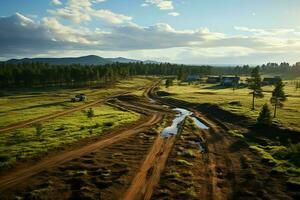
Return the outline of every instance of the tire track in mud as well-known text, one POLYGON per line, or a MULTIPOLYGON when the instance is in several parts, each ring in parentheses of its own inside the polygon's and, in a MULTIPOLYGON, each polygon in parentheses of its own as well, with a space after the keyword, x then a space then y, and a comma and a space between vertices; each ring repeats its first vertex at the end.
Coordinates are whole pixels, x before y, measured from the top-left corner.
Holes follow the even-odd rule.
MULTIPOLYGON (((138 112, 144 115, 144 119, 140 120, 139 124, 129 125, 126 130, 121 129, 113 130, 109 133, 105 135, 95 142, 84 146, 78 149, 74 149, 68 150, 58 155, 47 157, 34 164, 24 168, 17 169, 4 175, 0 179, 0 191, 5 191, 5 190, 14 186, 41 172, 53 167, 72 160, 93 151, 101 149, 109 146, 122 140, 146 130, 160 122, 162 119, 163 115, 155 109, 151 109, 151 105, 146 107, 147 103, 135 105, 132 105, 131 104, 120 101, 115 104, 123 106, 128 109, 133 111, 138 112)), ((100 100, 92 103, 77 107, 59 114, 64 115, 67 113, 73 112, 98 103, 102 102, 128 94, 130 92, 125 92, 120 94, 109 97, 105 100, 100 100)), ((156 83, 146 88, 146 91, 151 91, 150 87, 151 88, 156 86, 156 83)), ((53 115, 47 117, 47 119, 43 119, 39 118, 39 120, 47 120, 53 117, 53 115)), ((28 124, 21 124, 19 126, 26 125, 28 124)), ((36 122, 31 121, 32 124, 36 122)))
POLYGON ((157 185, 160 179, 160 175, 164 168, 169 154, 173 146, 175 141, 175 137, 163 138, 158 136, 140 168, 127 191, 126 192, 123 198, 125 200, 130 200, 141 199, 148 200, 151 198, 154 187, 157 185))
POLYGON ((220 200, 228 198, 232 192, 232 191, 235 186, 235 175, 233 165, 234 160, 229 157, 228 147, 230 146, 229 142, 224 135, 226 130, 207 119, 198 111, 191 107, 184 105, 179 104, 175 101, 168 99, 163 99, 158 97, 155 92, 155 87, 151 87, 153 88, 148 88, 148 92, 144 94, 147 97, 154 100, 159 103, 173 107, 178 107, 187 109, 193 112, 196 117, 200 119, 203 123, 207 125, 210 129, 209 131, 202 131, 205 133, 208 144, 208 150, 209 148, 208 157, 208 161, 205 165, 207 166, 206 173, 206 179, 210 182, 210 186, 207 187, 205 193, 206 195, 201 196, 201 198, 208 199, 220 199, 220 200))
MULTIPOLYGON (((150 110, 147 110, 147 116, 140 124, 123 131, 113 131, 109 134, 108 134, 100 140, 94 143, 81 147, 81 148, 65 152, 65 153, 51 157, 48 157, 33 165, 28 167, 25 169, 21 169, 0 177, 0 191, 4 190, 17 184, 33 176, 34 175, 39 173, 44 170, 74 159, 94 150, 104 148, 114 143, 115 143, 135 134, 142 132, 161 121, 162 115, 156 112, 150 112, 150 110)), ((145 113, 145 109, 142 107, 134 106, 135 110, 133 110, 141 113, 145 113)), ((122 104, 122 106, 126 106, 126 104, 122 104)), ((128 109, 132 109, 132 107, 128 107, 128 109)))

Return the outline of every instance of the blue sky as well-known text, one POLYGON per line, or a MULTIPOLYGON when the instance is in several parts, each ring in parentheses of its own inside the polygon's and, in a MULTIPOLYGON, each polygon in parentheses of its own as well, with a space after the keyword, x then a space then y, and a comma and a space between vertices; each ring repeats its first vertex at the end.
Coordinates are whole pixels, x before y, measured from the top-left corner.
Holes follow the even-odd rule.
POLYGON ((126 57, 145 60, 152 59, 161 61, 192 64, 255 64, 286 61, 292 63, 300 60, 300 0, 294 0, 146 0, 1 0, 0 7, 0 59, 3 60, 15 57, 45 57, 78 56, 92 54, 107 57, 126 57))

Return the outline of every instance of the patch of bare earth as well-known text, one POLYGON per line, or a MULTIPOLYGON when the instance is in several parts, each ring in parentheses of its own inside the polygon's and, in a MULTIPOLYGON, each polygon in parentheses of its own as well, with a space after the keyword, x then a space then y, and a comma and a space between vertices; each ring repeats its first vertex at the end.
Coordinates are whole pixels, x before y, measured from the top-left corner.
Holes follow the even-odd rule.
POLYGON ((25 182, 14 187, 6 191, 0 195, 6 199, 13 199, 16 197, 23 197, 26 199, 107 199, 117 199, 125 192, 138 169, 144 157, 147 153, 152 145, 158 133, 152 129, 141 133, 139 133, 110 146, 106 148, 92 152, 81 157, 38 174, 29 179, 25 182))

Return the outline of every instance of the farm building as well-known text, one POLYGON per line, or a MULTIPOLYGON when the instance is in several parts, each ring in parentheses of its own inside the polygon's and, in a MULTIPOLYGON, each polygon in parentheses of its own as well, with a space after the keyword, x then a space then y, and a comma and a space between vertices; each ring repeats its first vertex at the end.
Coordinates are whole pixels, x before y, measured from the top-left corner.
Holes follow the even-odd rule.
POLYGON ((208 83, 220 83, 221 79, 221 76, 209 76, 206 81, 208 83))
POLYGON ((281 77, 277 76, 273 77, 267 77, 263 79, 263 85, 273 85, 277 83, 281 80, 281 77))
POLYGON ((186 79, 187 82, 199 81, 200 80, 200 76, 198 75, 188 75, 186 79))
POLYGON ((221 85, 226 86, 231 86, 238 85, 240 80, 240 77, 223 77, 221 81, 221 85))

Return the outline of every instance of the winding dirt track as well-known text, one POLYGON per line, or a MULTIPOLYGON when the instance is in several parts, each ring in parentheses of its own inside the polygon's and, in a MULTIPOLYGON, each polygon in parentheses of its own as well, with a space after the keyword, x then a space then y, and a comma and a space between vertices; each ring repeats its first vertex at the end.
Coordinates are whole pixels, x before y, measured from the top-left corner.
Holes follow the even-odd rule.
POLYGON ((154 113, 147 118, 144 123, 139 124, 134 128, 130 129, 120 132, 115 132, 108 134, 106 138, 104 138, 99 141, 94 143, 75 150, 70 151, 53 157, 48 157, 42 160, 36 164, 28 168, 19 170, 1 177, 0 182, 0 191, 6 189, 15 185, 40 172, 52 167, 74 159, 94 150, 104 148, 123 139, 135 134, 143 131, 159 122, 162 118, 160 114, 154 113))
POLYGON ((0 133, 12 131, 16 129, 21 128, 34 124, 42 122, 59 117, 77 111, 90 107, 97 105, 95 104, 103 103, 109 100, 110 99, 126 94, 128 94, 128 92, 123 92, 121 93, 107 97, 103 99, 98 100, 79 106, 62 111, 47 115, 33 119, 28 120, 20 122, 16 124, 9 125, 5 127, 0 128, 0 133))
MULTIPOLYGON (((155 141, 151 149, 144 160, 139 170, 135 176, 130 186, 126 192, 123 197, 124 200, 133 200, 142 199, 147 200, 151 199, 152 194, 155 187, 160 181, 160 176, 164 169, 166 164, 167 160, 176 140, 175 136, 167 138, 163 138, 158 136, 155 141)), ((155 100, 150 97, 158 83, 157 81, 153 86, 146 89, 144 93, 144 97, 151 101, 149 102, 155 103, 155 100)), ((162 111, 165 108, 161 107, 162 111)))
POLYGON ((130 200, 141 199, 148 200, 151 198, 154 187, 157 185, 160 179, 160 176, 164 168, 169 154, 173 147, 175 140, 175 136, 166 139, 161 137, 159 137, 156 139, 151 149, 140 168, 127 191, 124 196, 124 200, 130 200))
MULTIPOLYGON (((156 96, 154 91, 158 83, 156 81, 151 87, 147 87, 144 96, 149 102, 139 102, 133 105, 127 102, 119 101, 118 104, 130 110, 144 114, 145 116, 138 124, 130 125, 124 130, 114 130, 97 141, 91 144, 75 149, 69 150, 58 155, 49 156, 26 168, 18 169, 0 177, 0 192, 12 187, 45 170, 74 159, 90 152, 109 146, 133 135, 144 131, 161 121, 163 115, 170 111, 160 105, 178 106, 182 107, 184 106, 161 99, 156 96)), ((160 180, 160 177, 166 165, 169 155, 172 150, 176 140, 175 136, 167 138, 163 138, 158 135, 153 145, 144 159, 140 167, 123 197, 124 200, 134 200, 141 199, 150 200, 154 189, 160 180)), ((232 169, 232 160, 226 154, 227 141, 223 141, 223 147, 218 144, 213 143, 209 145, 209 149, 212 150, 209 154, 210 161, 206 166, 207 175, 206 180, 211 183, 211 188, 206 188, 201 197, 204 199, 224 199, 229 191, 220 190, 217 186, 217 175, 215 171, 216 167, 228 169, 232 169), (225 156, 221 159, 213 152, 224 152, 225 156)), ((11 130, 29 125, 35 123, 47 120, 86 108, 119 96, 127 94, 125 91, 124 93, 113 96, 65 111, 26 122, 21 123, 17 125, 1 129, 0 132, 11 130)), ((222 130, 214 124, 207 120, 198 112, 190 108, 186 108, 196 113, 194 114, 213 130, 206 135, 213 140, 220 138, 224 139, 222 136, 222 130)))

